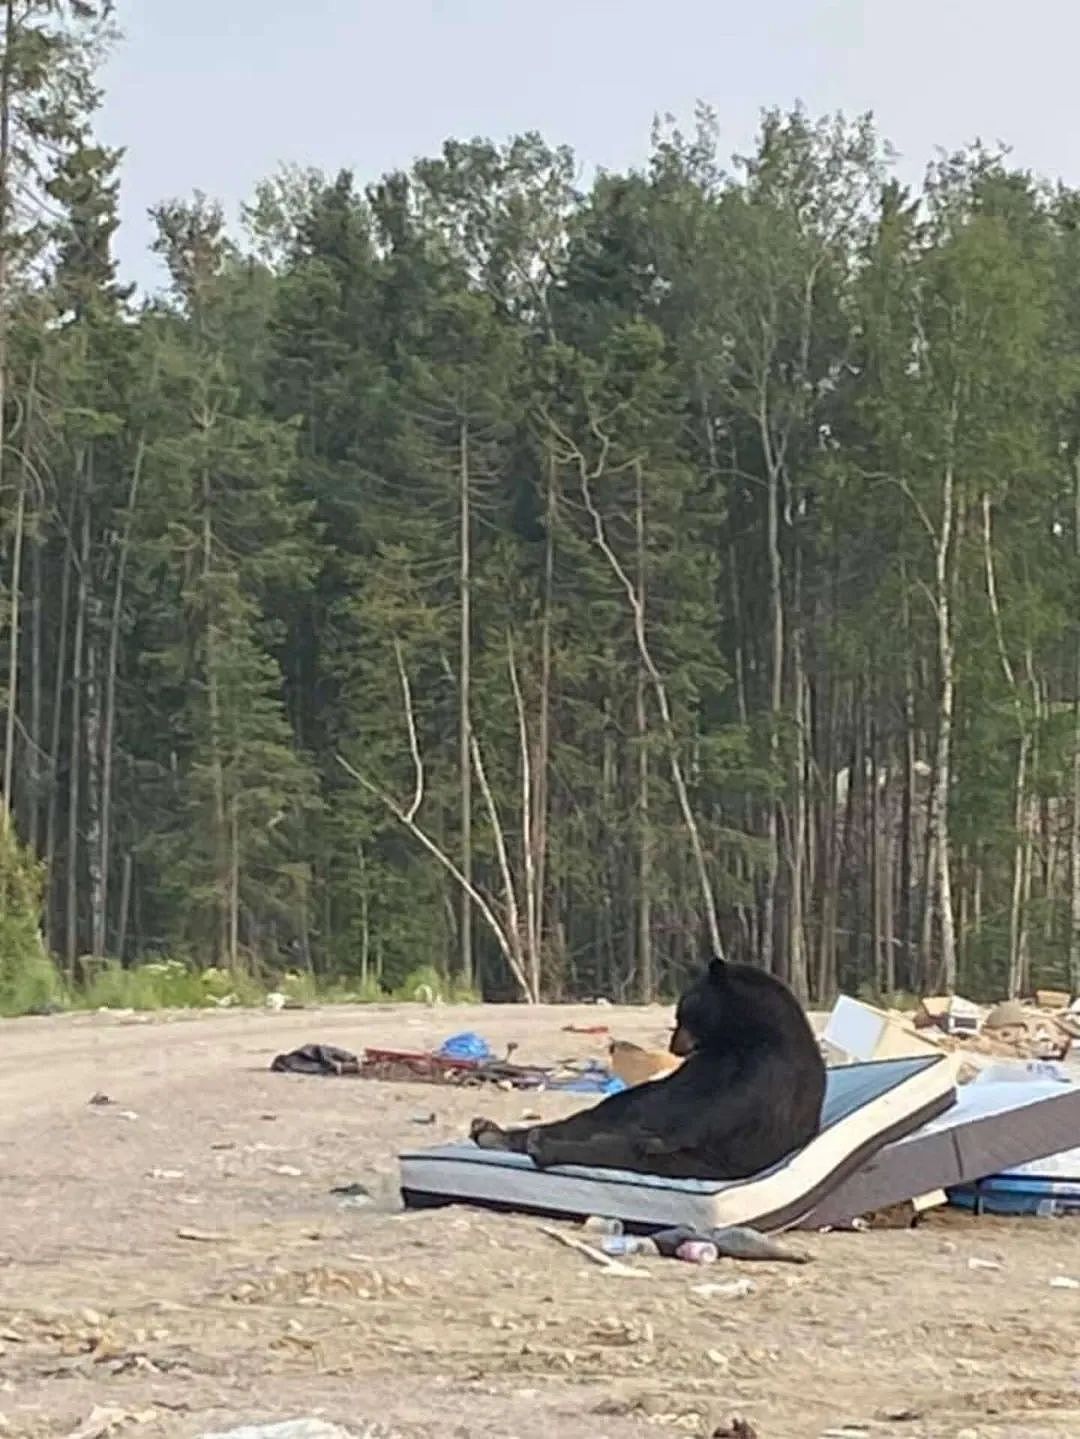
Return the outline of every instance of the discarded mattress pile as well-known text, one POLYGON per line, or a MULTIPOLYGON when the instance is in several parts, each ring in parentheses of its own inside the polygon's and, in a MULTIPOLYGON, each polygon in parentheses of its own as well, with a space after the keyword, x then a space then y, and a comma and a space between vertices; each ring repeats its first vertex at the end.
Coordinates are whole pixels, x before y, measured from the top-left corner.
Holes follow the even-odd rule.
POLYGON ((868 1056, 890 1038, 888 1017, 850 1000, 839 1003, 826 1030, 825 1043, 849 1061, 829 1068, 821 1134, 806 1147, 771 1169, 743 1181, 675 1180, 609 1169, 561 1166, 538 1170, 528 1157, 462 1143, 406 1152, 400 1157, 402 1198, 408 1208, 460 1204, 578 1219, 597 1214, 620 1219, 628 1232, 648 1233, 679 1225, 701 1230, 751 1224, 762 1230, 835 1227, 942 1190, 970 1207, 996 1209, 1004 1192, 1016 1211, 1018 1177, 1030 1212, 1067 1212, 1069 1197, 1080 1192, 1080 1150, 1073 1149, 1080 1134, 1080 1088, 1056 1064, 998 1065, 957 1086, 959 1061, 914 1037, 909 1053, 868 1056), (1039 1183, 1059 1186, 1053 1194, 1039 1183))
POLYGON ((603 1096, 624 1087, 624 1082, 607 1068, 591 1060, 579 1068, 560 1071, 512 1063, 508 1057, 499 1060, 480 1036, 467 1032, 449 1037, 437 1051, 414 1051, 365 1048, 360 1055, 329 1045, 312 1043, 276 1056, 269 1067, 273 1072, 325 1076, 351 1076, 395 1082, 420 1082, 469 1087, 488 1085, 517 1090, 555 1090, 603 1096))

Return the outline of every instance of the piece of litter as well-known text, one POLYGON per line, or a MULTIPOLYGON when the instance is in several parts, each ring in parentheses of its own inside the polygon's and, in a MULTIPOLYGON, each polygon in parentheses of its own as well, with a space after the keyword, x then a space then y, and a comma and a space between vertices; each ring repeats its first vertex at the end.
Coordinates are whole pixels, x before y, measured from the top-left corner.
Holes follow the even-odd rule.
POLYGON ((183 1171, 172 1169, 153 1168, 148 1174, 149 1178, 157 1180, 178 1180, 183 1178, 183 1171))
POLYGON ((287 1177, 302 1177, 303 1171, 298 1167, 286 1164, 270 1166, 271 1172, 287 1177))
POLYGON ((111 1105, 113 1102, 109 1096, 103 1092, 97 1091, 89 1099, 88 1104, 94 1106, 104 1106, 111 1105))
POLYGON ((370 1198, 370 1191, 362 1184, 358 1182, 352 1182, 332 1187, 329 1192, 335 1195, 357 1198, 361 1197, 370 1198))
POLYGON ((1050 1287, 1061 1289, 1068 1289, 1073 1290, 1080 1289, 1080 1280, 1069 1276, 1059 1275, 1054 1277, 1049 1281, 1050 1287))
MULTIPOLYGON (((199 1439, 354 1439, 354 1431, 320 1419, 312 1417, 272 1423, 245 1425, 226 1431, 204 1431, 199 1439)), ((381 1426, 365 1422, 359 1432, 367 1439, 381 1439, 385 1432, 381 1426)))
POLYGON ((610 1273, 618 1274, 622 1277, 646 1277, 646 1270, 636 1269, 622 1263, 574 1236, 548 1226, 540 1225, 540 1232, 583 1255, 594 1264, 610 1273))
POLYGON ((605 1236, 612 1236, 623 1235, 623 1223, 619 1218, 592 1215, 583 1220, 582 1227, 584 1232, 605 1236))
POLYGON ((811 1262, 812 1256, 804 1251, 791 1249, 749 1226, 729 1226, 710 1230, 705 1237, 714 1245, 721 1256, 750 1261, 770 1261, 802 1265, 811 1262))
POLYGON ((996 1271, 1004 1268, 999 1261, 984 1259, 976 1256, 968 1257, 967 1266, 970 1270, 989 1270, 996 1271))
POLYGON ((128 1121, 136 1121, 139 1117, 135 1111, 129 1109, 126 1109, 118 1111, 118 1117, 128 1121))
POLYGON ((533 1122, 540 1121, 542 1117, 538 1111, 532 1110, 528 1110, 523 1113, 521 1117, 524 1122, 533 1122))
POLYGON ((417 1113, 411 1116, 411 1122, 418 1125, 422 1125, 426 1126, 435 1124, 437 1116, 434 1112, 425 1112, 421 1113, 417 1113))
POLYGON ((691 1286, 691 1292, 703 1298, 737 1298, 747 1296, 755 1291, 755 1286, 752 1280, 742 1277, 725 1281, 705 1283, 691 1286))
POLYGON ((232 1237, 226 1232, 206 1231, 193 1228, 181 1228, 176 1231, 177 1238, 195 1242, 214 1243, 229 1242, 232 1237))

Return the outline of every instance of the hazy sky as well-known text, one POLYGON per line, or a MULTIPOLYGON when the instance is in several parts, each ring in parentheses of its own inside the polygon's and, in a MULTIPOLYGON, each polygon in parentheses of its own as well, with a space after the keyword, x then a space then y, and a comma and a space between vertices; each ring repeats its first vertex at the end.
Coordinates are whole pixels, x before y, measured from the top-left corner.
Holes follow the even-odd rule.
POLYGON ((976 137, 1010 142, 1017 162, 1080 184, 1080 88, 1074 78, 1080 43, 1080 0, 400 0, 117 0, 125 38, 107 71, 103 137, 127 148, 120 253, 127 275, 147 282, 156 272, 146 254, 148 205, 199 188, 223 200, 231 212, 281 160, 334 169, 351 166, 363 182, 439 147, 447 136, 503 138, 529 128, 574 147, 582 166, 621 167, 644 158, 653 114, 669 111, 689 121, 695 100, 704 99, 718 112, 725 148, 746 148, 762 106, 803 101, 811 112, 872 110, 914 179, 938 146, 954 148, 976 137))

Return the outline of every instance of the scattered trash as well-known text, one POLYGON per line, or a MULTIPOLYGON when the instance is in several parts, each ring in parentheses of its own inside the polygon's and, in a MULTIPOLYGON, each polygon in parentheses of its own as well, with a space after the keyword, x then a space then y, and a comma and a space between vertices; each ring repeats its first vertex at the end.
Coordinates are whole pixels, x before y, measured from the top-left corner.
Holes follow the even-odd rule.
POLYGON ((1061 1275, 1056 1275, 1049 1281, 1050 1287, 1058 1289, 1080 1290, 1080 1280, 1069 1276, 1061 1275))
POLYGON ((455 1059, 464 1059, 480 1062, 488 1061, 496 1057, 485 1039, 475 1032, 467 1031, 453 1035, 446 1039, 437 1052, 440 1057, 455 1059))
POLYGON ((937 1027, 947 1035, 964 1034, 977 1034, 981 1025, 981 1010, 973 1002, 955 995, 925 997, 921 1002, 915 1016, 915 1028, 930 1026, 937 1027))
POLYGON ((314 1075, 330 1075, 355 1074, 360 1072, 360 1062, 355 1054, 332 1045, 306 1044, 296 1050, 275 1056, 270 1066, 272 1072, 314 1075))
POLYGON ((804 1251, 789 1248, 749 1226, 730 1226, 722 1228, 714 1228, 708 1232, 707 1238, 717 1249, 721 1256, 740 1260, 791 1263, 801 1265, 811 1262, 813 1257, 804 1251))
POLYGON ((117 1117, 126 1121, 137 1121, 139 1117, 137 1112, 129 1109, 124 1109, 117 1112, 117 1117))
POLYGON ((304 1170, 289 1164, 269 1165, 269 1171, 276 1174, 286 1177, 301 1177, 304 1170))
POLYGON ((569 1024, 563 1026, 563 1032, 593 1036, 601 1036, 609 1034, 610 1030, 609 1026, 603 1024, 591 1025, 581 1025, 569 1024))
POLYGON ((967 1267, 972 1271, 978 1270, 999 1271, 1004 1267, 1000 1262, 973 1256, 968 1258, 967 1263, 967 1267))
POLYGON ((329 1192, 334 1195, 355 1198, 371 1198, 370 1191, 362 1184, 357 1181, 332 1187, 329 1192))
POLYGON ((682 1063, 682 1059, 669 1051, 647 1049, 627 1041, 613 1040, 609 1046, 609 1054, 613 1073, 627 1086, 632 1087, 668 1075, 682 1063))
POLYGON ((435 1113, 430 1111, 414 1113, 411 1117, 411 1122, 414 1124, 428 1126, 435 1124, 437 1117, 435 1113))
POLYGON ((548 1226, 541 1225, 540 1231, 561 1244, 582 1254, 594 1264, 612 1273, 618 1273, 624 1277, 646 1277, 646 1271, 628 1266, 574 1236, 548 1226))
POLYGON ((677 1248, 674 1257, 684 1262, 702 1265, 715 1263, 719 1257, 719 1252, 716 1246, 709 1241, 696 1239, 683 1241, 677 1248))
POLYGON ((114 1102, 105 1092, 97 1091, 89 1099, 88 1104, 94 1106, 105 1106, 110 1105, 114 1102))
POLYGON ((274 991, 267 994, 265 1000, 265 1007, 270 1010, 276 1012, 280 1012, 285 1008, 287 1001, 287 996, 283 993, 279 991, 274 991))
POLYGON ((612 1233, 603 1235, 600 1240, 600 1247, 605 1254, 615 1257, 640 1256, 658 1257, 660 1251, 654 1241, 647 1237, 612 1233))
POLYGON ((911 1408, 902 1408, 900 1409, 887 1409, 879 1411, 875 1417, 881 1421, 889 1423, 896 1423, 917 1422, 924 1417, 921 1411, 911 1408))
POLYGON ((612 1236, 622 1235, 624 1227, 620 1219, 593 1215, 583 1221, 582 1227, 583 1231, 594 1234, 612 1236))
POLYGON ((691 1286, 691 1292, 705 1299, 721 1298, 721 1299, 746 1297, 755 1291, 756 1286, 753 1281, 741 1276, 730 1280, 706 1283, 691 1286))
POLYGON ((225 1232, 207 1231, 191 1228, 181 1228, 176 1231, 177 1238, 190 1241, 206 1243, 226 1243, 231 1241, 232 1236, 225 1232))
POLYGON ((147 1177, 156 1180, 179 1180, 185 1177, 182 1170, 154 1168, 148 1172, 147 1177))
POLYGON ((542 1116, 538 1111, 532 1110, 528 1110, 523 1112, 521 1117, 524 1122, 537 1122, 542 1120, 542 1116))

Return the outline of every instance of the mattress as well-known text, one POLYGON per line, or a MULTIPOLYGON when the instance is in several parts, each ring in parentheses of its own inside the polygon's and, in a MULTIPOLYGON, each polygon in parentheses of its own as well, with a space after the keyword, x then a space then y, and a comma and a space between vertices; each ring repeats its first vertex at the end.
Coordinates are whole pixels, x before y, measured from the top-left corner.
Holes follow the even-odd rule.
POLYGON ((981 1079, 959 1089, 956 1105, 917 1130, 886 1145, 816 1203, 804 1221, 808 1227, 840 1223, 933 1190, 951 1190, 1066 1152, 1080 1140, 1080 1085, 1054 1078, 981 1079))
POLYGON ((954 1069, 946 1055, 933 1054, 852 1065, 828 1071, 821 1132, 809 1145, 763 1173, 740 1181, 677 1180, 611 1169, 571 1166, 537 1169, 527 1156, 481 1149, 469 1142, 407 1152, 400 1156, 402 1198, 407 1208, 462 1204, 577 1219, 594 1214, 617 1218, 633 1233, 685 1224, 703 1229, 743 1223, 770 1230, 792 1226, 823 1202, 832 1189, 865 1164, 878 1150, 945 1112, 955 1102, 954 1069))

